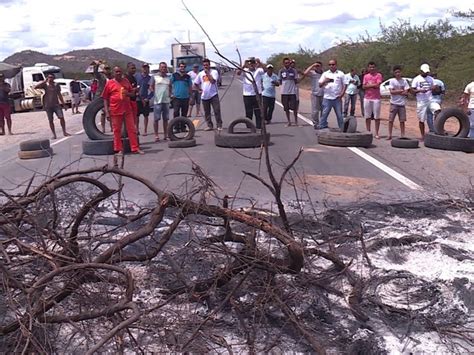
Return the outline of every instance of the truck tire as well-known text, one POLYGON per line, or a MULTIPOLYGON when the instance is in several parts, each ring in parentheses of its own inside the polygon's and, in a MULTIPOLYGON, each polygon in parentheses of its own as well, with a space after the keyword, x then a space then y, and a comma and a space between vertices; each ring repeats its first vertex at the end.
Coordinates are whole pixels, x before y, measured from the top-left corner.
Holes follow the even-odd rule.
MULTIPOLYGON (((88 155, 113 155, 114 153, 113 143, 113 139, 109 138, 102 140, 82 140, 82 146, 83 154, 88 155)), ((130 153, 131 151, 130 144, 128 138, 122 138, 123 148, 125 153, 130 153)))
POLYGON ((42 150, 50 148, 50 143, 49 139, 31 139, 33 140, 29 140, 21 142, 20 143, 20 151, 31 151, 42 150))
POLYGON ((185 148, 192 147, 196 146, 196 140, 193 138, 189 139, 183 139, 172 141, 169 142, 168 145, 169 148, 185 148))
POLYGON ((470 153, 474 153, 474 138, 464 138, 433 134, 434 133, 427 133, 425 136, 424 143, 425 147, 436 149, 455 151, 460 151, 470 153))
POLYGON ((460 127, 459 131, 452 137, 465 138, 469 135, 470 125, 469 118, 466 113, 461 110, 457 108, 448 108, 442 110, 436 117, 434 121, 434 128, 436 133, 440 135, 448 135, 444 128, 445 124, 448 119, 453 117, 457 119, 459 123, 460 127))
POLYGON ((419 142, 417 139, 413 139, 404 137, 399 137, 401 138, 395 138, 391 140, 391 145, 392 147, 401 148, 405 148, 410 149, 419 148, 419 142))
POLYGON ((230 123, 227 130, 229 134, 234 134, 234 129, 237 124, 244 123, 251 133, 256 133, 256 127, 252 120, 251 120, 247 118, 238 118, 236 119, 230 123))
MULTIPOLYGON (((99 130, 97 126, 96 119, 98 113, 102 110, 104 106, 104 100, 100 97, 96 97, 92 102, 88 104, 84 112, 83 117, 83 127, 88 138, 92 140, 107 140, 112 138, 112 134, 106 134, 99 130)), ((122 137, 127 137, 126 129, 123 129, 122 137)), ((107 121, 105 125, 110 125, 107 121)))
POLYGON ((168 124, 168 137, 169 137, 171 141, 188 140, 193 139, 193 138, 195 134, 195 127, 192 121, 189 119, 185 117, 176 117, 172 119, 171 119, 168 124), (187 134, 183 137, 177 137, 174 131, 175 127, 178 127, 183 125, 187 126, 187 134))
POLYGON ((372 145, 373 137, 372 133, 362 133, 358 132, 352 133, 337 132, 331 131, 324 131, 318 133, 318 143, 324 145, 346 147, 369 147, 372 145))
MULTIPOLYGON (((255 148, 261 146, 264 138, 261 133, 232 133, 216 132, 215 137, 215 145, 219 147, 232 148, 255 148)), ((270 133, 267 132, 265 139, 268 145, 270 139, 270 133)))
POLYGON ((343 131, 343 132, 348 133, 355 133, 357 129, 357 119, 353 116, 349 116, 344 118, 343 131))
POLYGON ((18 153, 19 158, 22 159, 36 159, 41 158, 52 157, 53 153, 53 149, 52 148, 48 148, 46 149, 35 150, 21 151, 21 149, 18 153))

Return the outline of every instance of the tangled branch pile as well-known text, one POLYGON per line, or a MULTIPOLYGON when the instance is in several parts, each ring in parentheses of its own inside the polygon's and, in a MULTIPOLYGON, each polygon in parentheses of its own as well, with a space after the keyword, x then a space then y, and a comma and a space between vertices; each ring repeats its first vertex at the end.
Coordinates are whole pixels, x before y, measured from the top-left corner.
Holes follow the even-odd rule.
MULTIPOLYGON (((320 221, 299 216, 292 220, 289 232, 279 216, 263 215, 228 208, 228 198, 221 200, 223 206, 207 203, 208 197, 213 194, 212 182, 199 172, 190 180, 198 182, 185 198, 159 190, 145 179, 119 168, 107 166, 58 175, 21 196, 11 196, 4 192, 0 213, 0 265, 2 280, 0 291, 0 348, 2 352, 94 352, 108 350, 112 352, 134 351, 142 353, 180 351, 206 352, 213 351, 224 352, 313 351, 319 353, 334 350, 352 353, 378 353, 384 351, 384 342, 380 329, 388 329, 407 340, 414 331, 436 331, 454 350, 472 349, 472 320, 462 307, 448 304, 440 287, 415 278, 407 272, 383 272, 374 266, 369 255, 395 244, 381 242, 365 245, 363 225, 333 211, 320 221), (123 199, 123 182, 140 185, 156 196, 156 202, 146 206, 137 206, 123 199), (399 302, 387 301, 386 293, 403 294, 399 302)), ((397 240, 402 245, 424 242, 423 236, 397 240)))

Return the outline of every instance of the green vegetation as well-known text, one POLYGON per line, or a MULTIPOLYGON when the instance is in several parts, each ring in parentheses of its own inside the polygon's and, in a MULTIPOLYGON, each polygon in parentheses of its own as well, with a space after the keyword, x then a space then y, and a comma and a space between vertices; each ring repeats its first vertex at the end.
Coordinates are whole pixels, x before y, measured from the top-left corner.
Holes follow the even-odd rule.
MULTIPOLYGON (((444 81, 447 87, 447 96, 452 98, 459 97, 466 84, 474 80, 474 30, 472 26, 465 28, 456 28, 447 20, 439 20, 434 23, 426 23, 422 25, 412 25, 410 21, 401 20, 387 27, 380 25, 380 32, 374 39, 369 36, 359 38, 357 41, 351 40, 346 41, 333 48, 321 53, 317 53, 313 50, 300 47, 296 53, 281 53, 273 55, 267 60, 278 67, 284 57, 290 57, 295 59, 300 70, 304 70, 307 66, 319 59, 325 65, 330 58, 337 58, 339 68, 347 73, 352 66, 360 73, 361 69, 365 67, 369 61, 374 61, 385 78, 393 77, 391 71, 393 66, 398 64, 403 66, 404 76, 412 77, 417 76, 421 63, 428 63, 433 72, 437 72, 439 78, 444 81)), ((468 13, 456 13, 455 15, 470 20, 474 19, 472 11, 468 13)))

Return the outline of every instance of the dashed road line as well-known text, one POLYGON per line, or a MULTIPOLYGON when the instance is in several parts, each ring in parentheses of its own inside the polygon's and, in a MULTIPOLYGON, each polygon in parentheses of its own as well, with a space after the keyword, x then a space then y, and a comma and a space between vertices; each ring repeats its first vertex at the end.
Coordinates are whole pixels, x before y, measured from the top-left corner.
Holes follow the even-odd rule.
MULTIPOLYGON (((354 147, 347 147, 350 151, 362 158, 376 167, 393 178, 409 188, 413 190, 417 190, 419 191, 423 190, 423 187, 417 184, 408 178, 376 159, 358 148, 354 147)), ((313 125, 313 121, 300 114, 298 114, 298 118, 302 119, 302 120, 311 125, 313 125)), ((275 102, 280 106, 283 107, 282 103, 278 101, 275 102)))

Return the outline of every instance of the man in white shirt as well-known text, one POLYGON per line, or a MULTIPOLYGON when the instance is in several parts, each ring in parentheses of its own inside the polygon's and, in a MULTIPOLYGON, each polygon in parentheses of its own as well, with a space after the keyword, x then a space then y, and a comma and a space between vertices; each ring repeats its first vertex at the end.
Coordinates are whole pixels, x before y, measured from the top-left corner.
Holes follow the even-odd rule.
POLYGON ((474 138, 474 81, 473 81, 466 86, 464 91, 463 94, 463 106, 466 112, 468 113, 470 122, 470 131, 469 136, 470 138, 474 138))
POLYGON ((410 88, 408 82, 402 77, 401 70, 401 66, 394 66, 393 71, 394 78, 390 79, 388 87, 391 95, 390 100, 389 123, 389 135, 387 140, 392 140, 393 124, 397 114, 400 122, 401 138, 405 137, 406 106, 407 96, 410 88))
POLYGON ((243 98, 246 117, 252 120, 254 114, 255 115, 257 128, 261 130, 261 112, 258 103, 262 90, 262 77, 264 73, 264 69, 255 67, 257 64, 255 58, 249 58, 244 65, 244 70, 237 70, 236 74, 242 77, 243 91, 243 98))
POLYGON ((323 73, 319 81, 319 87, 324 88, 323 105, 323 111, 318 129, 323 129, 328 128, 328 122, 327 122, 329 114, 332 108, 334 109, 336 115, 339 128, 342 130, 343 126, 342 103, 342 98, 344 95, 346 89, 345 76, 343 72, 337 69, 337 61, 334 59, 330 59, 328 63, 329 69, 323 73))
POLYGON ((308 67, 303 73, 303 78, 308 75, 311 79, 311 116, 313 123, 314 128, 317 129, 319 125, 319 121, 321 113, 323 109, 324 88, 319 86, 319 80, 323 73, 323 67, 322 62, 318 61, 308 67))
POLYGON ((427 121, 430 131, 434 131, 433 120, 433 116, 437 114, 441 109, 440 105, 432 99, 432 89, 435 87, 433 78, 429 75, 430 71, 430 68, 428 64, 422 64, 420 67, 420 74, 414 78, 411 84, 411 89, 414 94, 416 94, 417 106, 417 115, 419 122, 419 127, 422 141, 424 140, 425 130, 425 123, 427 121))
POLYGON ((213 123, 211 117, 211 105, 214 112, 217 128, 218 131, 222 130, 222 124, 220 104, 219 100, 217 82, 219 75, 217 71, 210 68, 210 60, 206 58, 203 61, 203 65, 204 69, 199 73, 193 83, 200 88, 202 92, 201 96, 202 104, 204 109, 205 119, 208 127, 203 130, 208 131, 213 130, 213 123))
POLYGON ((360 84, 360 80, 356 72, 355 68, 351 68, 350 72, 345 75, 346 79, 346 85, 347 85, 344 99, 344 103, 343 116, 346 117, 348 116, 349 111, 351 116, 355 116, 356 101, 358 94, 358 87, 360 84), (350 112, 349 110, 349 103, 350 105, 350 112))

